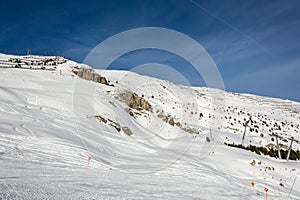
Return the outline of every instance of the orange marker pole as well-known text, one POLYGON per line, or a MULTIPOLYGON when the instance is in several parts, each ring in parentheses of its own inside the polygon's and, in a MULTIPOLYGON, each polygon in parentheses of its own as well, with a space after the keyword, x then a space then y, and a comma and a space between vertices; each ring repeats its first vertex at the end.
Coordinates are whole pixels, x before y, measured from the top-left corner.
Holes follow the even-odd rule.
POLYGON ((89 155, 88 160, 88 167, 90 167, 90 165, 91 157, 89 155))
POLYGON ((251 191, 253 189, 255 185, 254 182, 251 182, 251 191))
POLYGON ((268 188, 265 188, 264 190, 266 193, 266 200, 268 200, 268 188))

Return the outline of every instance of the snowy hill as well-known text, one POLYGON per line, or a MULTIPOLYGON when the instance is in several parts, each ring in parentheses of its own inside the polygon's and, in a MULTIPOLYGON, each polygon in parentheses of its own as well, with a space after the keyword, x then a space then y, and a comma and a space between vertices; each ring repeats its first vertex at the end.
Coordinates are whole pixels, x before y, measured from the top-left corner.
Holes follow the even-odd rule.
POLYGON ((299 163, 297 159, 293 160, 279 159, 275 134, 278 140, 278 145, 283 153, 287 152, 293 136, 291 159, 299 150, 300 103, 291 101, 244 94, 231 93, 211 88, 193 88, 174 84, 170 82, 140 75, 126 71, 94 70, 88 66, 58 57, 28 56, 15 56, 0 54, 0 199, 165 199, 265 199, 265 188, 268 188, 269 199, 300 199, 299 163), (264 148, 273 153, 274 157, 229 146, 224 144, 240 144, 245 131, 244 147, 264 148))

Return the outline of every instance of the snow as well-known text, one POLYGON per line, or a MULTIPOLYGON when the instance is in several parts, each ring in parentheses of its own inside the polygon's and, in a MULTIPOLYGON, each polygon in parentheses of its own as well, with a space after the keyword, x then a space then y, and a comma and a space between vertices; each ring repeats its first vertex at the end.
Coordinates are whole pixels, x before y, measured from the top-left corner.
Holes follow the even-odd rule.
MULTIPOLYGON (((265 146, 271 142, 269 129, 276 122, 285 124, 278 133, 287 138, 292 136, 299 140, 300 103, 291 101, 244 94, 231 93, 209 88, 193 88, 174 84, 170 82, 125 71, 103 70, 95 70, 102 76, 106 77, 115 87, 81 79, 72 73, 72 68, 77 66, 87 68, 88 66, 67 60, 67 62, 59 64, 52 71, 8 68, 0 68, 0 199, 160 199, 265 199, 264 187, 268 188, 269 199, 300 199, 299 161, 291 161, 281 160, 226 146, 223 142, 240 144, 244 129, 242 123, 251 116, 259 127, 259 133, 247 131, 245 143, 265 146), (117 99, 116 95, 125 91, 132 91, 145 98, 153 107, 152 112, 143 110, 131 117, 128 113, 128 106, 117 99), (197 129, 200 134, 191 134, 178 127, 166 123, 158 117, 159 113, 172 117, 184 127, 197 129), (118 132, 115 128, 96 119, 96 114, 117 123, 122 127, 128 127, 134 135, 129 136, 123 131, 118 132), (92 158, 88 167, 88 156, 92 158), (262 125, 265 120, 269 127, 262 125), (255 183, 254 189, 251 186, 251 181, 255 183), (265 137, 259 137, 260 133, 264 133, 265 137), (253 159, 257 163, 252 166, 253 159), (211 142, 206 142, 208 136, 211 142), (203 118, 199 117, 202 112, 203 118)), ((23 56, 22 59, 40 60, 48 57, 36 56, 23 56)), ((0 60, 8 60, 18 56, 0 54, 0 60)), ((299 149, 299 144, 294 142, 293 149, 299 149)))

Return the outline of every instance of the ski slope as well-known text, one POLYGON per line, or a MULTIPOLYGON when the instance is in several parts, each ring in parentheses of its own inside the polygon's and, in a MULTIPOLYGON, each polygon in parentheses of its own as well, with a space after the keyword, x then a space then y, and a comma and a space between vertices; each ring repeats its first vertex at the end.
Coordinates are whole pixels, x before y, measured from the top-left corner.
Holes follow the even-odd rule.
MULTIPOLYGON (((0 70, 0 199, 252 199, 265 199, 264 188, 268 188, 268 199, 300 199, 299 161, 286 161, 227 146, 223 142, 240 144, 244 129, 243 123, 251 116, 255 122, 247 130, 245 145, 254 144, 260 146, 265 146, 272 143, 270 133, 276 133, 287 138, 292 136, 299 140, 300 103, 291 101, 257 96, 248 94, 236 94, 209 88, 193 88, 174 84, 170 82, 140 75, 128 71, 95 70, 109 81, 109 85, 81 79, 71 71, 75 68, 88 68, 88 66, 60 58, 43 67, 43 59, 49 58, 40 56, 14 56, 0 54, 0 64, 5 63, 0 70), (134 92, 152 105, 152 111, 131 109, 119 97, 123 92, 134 92), (12 66, 10 58, 18 58, 24 61, 19 69, 12 66), (37 59, 34 70, 24 63, 37 59), (176 126, 164 121, 172 119, 181 125, 176 126), (124 127, 130 130, 132 135, 127 134, 124 127), (106 122, 100 120, 94 116, 101 116, 106 122), (88 167, 88 160, 90 155, 91 161, 88 167), (116 127, 121 127, 119 132, 116 127)), ((292 149, 299 150, 300 144, 295 142, 292 149)), ((281 140, 281 146, 288 146, 290 142, 281 140)))

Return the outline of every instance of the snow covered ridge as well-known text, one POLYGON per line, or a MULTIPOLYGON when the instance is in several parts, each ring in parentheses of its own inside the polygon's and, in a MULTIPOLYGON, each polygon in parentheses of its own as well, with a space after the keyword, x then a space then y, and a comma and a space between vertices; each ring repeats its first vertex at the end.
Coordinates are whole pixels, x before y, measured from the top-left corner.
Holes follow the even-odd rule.
POLYGON ((4 56, 1 53, 0 58, 0 68, 18 68, 22 69, 43 70, 54 70, 56 69, 58 65, 65 63, 67 60, 60 56, 46 56, 48 57, 42 56, 34 56, 30 55, 24 56, 12 56, 10 57, 4 56))
POLYGON ((14 56, 0 54, 0 139, 0 199, 161 199, 264 199, 266 194, 263 188, 268 188, 269 199, 300 199, 299 159, 286 161, 284 152, 290 147, 291 137, 295 138, 292 147, 295 152, 299 151, 300 103, 278 99, 226 92, 208 88, 193 88, 177 85, 167 81, 139 75, 131 72, 108 70, 95 70, 87 66, 60 57, 28 56, 14 56), (275 157, 254 153, 261 150, 274 151, 275 157), (254 152, 233 147, 241 144, 245 132, 243 145, 254 152), (282 159, 278 159, 277 146, 283 152, 282 159))

